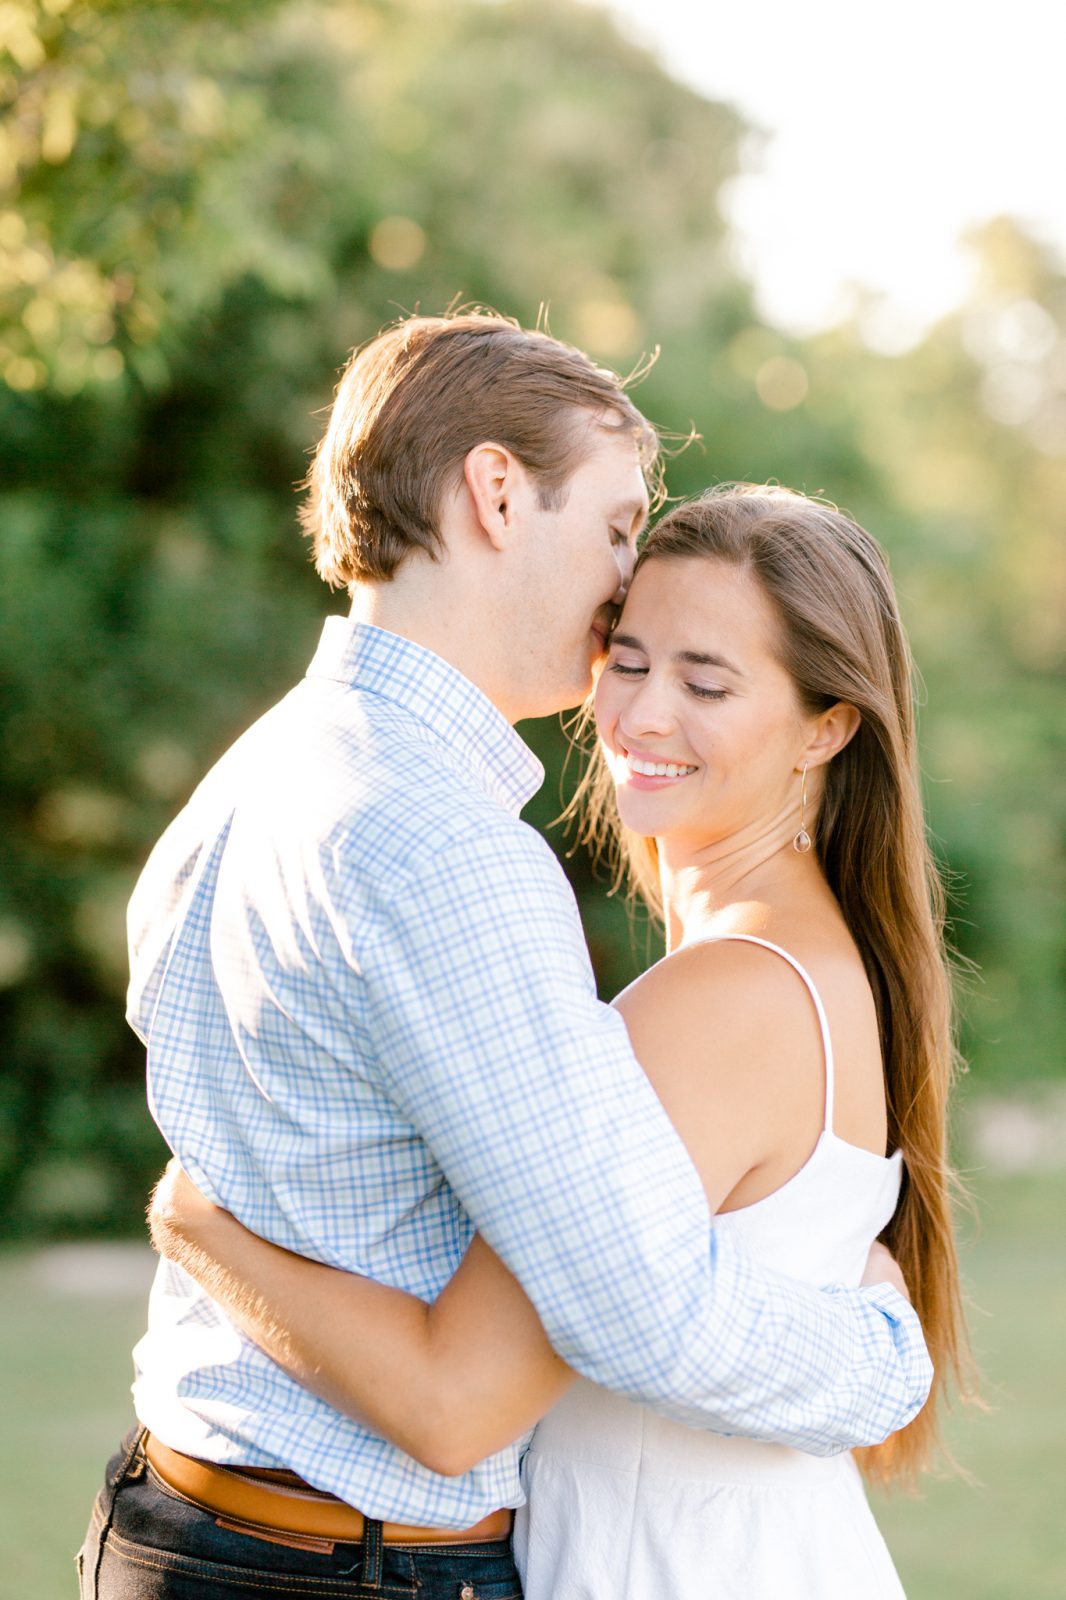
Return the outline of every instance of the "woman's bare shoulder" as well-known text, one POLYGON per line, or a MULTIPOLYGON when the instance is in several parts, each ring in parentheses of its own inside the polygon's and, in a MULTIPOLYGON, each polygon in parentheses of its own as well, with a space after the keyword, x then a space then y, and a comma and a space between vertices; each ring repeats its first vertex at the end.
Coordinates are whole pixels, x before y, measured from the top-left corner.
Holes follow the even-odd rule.
POLYGON ((616 1000, 638 1057, 702 1175, 711 1205, 716 1209, 748 1172, 781 1154, 783 1145, 807 1148, 820 1132, 824 1102, 824 1055, 817 1015, 803 982, 778 954, 731 939, 684 947, 647 971, 616 1000))
POLYGON ((732 935, 699 940, 677 950, 646 970, 618 996, 614 1003, 627 1020, 639 1024, 669 1015, 672 1023, 690 1023, 701 1030, 712 1020, 722 1027, 738 1028, 749 1037, 752 1030, 779 1019, 787 1021, 789 1011, 804 1012, 812 1007, 803 981, 776 952, 732 935))

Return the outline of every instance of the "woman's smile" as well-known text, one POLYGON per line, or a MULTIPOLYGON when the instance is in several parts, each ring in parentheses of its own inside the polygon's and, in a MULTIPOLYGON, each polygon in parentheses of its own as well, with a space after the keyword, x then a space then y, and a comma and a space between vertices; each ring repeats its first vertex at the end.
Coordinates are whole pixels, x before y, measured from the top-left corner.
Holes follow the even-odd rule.
POLYGON ((672 759, 664 755, 644 750, 631 749, 623 746, 617 752, 611 752, 610 761, 613 777, 617 785, 628 784, 639 790, 652 790, 673 786, 694 774, 699 769, 696 765, 672 759))

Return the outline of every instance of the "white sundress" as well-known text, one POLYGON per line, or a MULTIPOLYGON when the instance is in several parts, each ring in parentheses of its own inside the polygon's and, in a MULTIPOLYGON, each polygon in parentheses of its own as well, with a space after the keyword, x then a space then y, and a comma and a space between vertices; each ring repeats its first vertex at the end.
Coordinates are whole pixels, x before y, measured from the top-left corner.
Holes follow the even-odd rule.
MULTIPOLYGON (((902 1588, 867 1501, 851 1454, 819 1459, 794 1449, 691 1429, 581 1379, 538 1426, 522 1467, 528 1502, 517 1514, 514 1546, 527 1600, 903 1600, 902 1588)), ((713 1226, 737 1239, 751 1256, 769 1267, 813 1284, 859 1284, 870 1245, 894 1215, 902 1177, 901 1152, 885 1158, 843 1141, 833 1132, 834 1064, 826 1012, 810 976, 787 951, 753 935, 725 935, 777 952, 805 982, 818 1014, 826 1061, 825 1120, 817 1146, 803 1168, 775 1192, 744 1208, 715 1217, 713 1226)))

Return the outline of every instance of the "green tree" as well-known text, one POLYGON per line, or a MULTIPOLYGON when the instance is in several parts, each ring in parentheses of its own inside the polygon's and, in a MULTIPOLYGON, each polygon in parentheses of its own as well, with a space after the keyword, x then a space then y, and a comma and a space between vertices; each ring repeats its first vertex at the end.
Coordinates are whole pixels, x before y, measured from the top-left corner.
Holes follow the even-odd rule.
MULTIPOLYGON (((964 876, 959 940, 988 970, 973 1011, 974 1076, 1048 1071, 1066 1032, 1058 988, 1063 946, 1053 912, 1063 824, 1051 709, 1059 658, 1063 276, 1049 256, 1005 223, 981 240, 986 280, 975 302, 903 358, 873 356, 856 325, 804 342, 765 326, 735 265, 718 201, 745 134, 736 114, 681 87, 595 9, 561 0, 235 4, 12 0, 0 10, 0 483, 0 1031, 0 1214, 7 1229, 102 1229, 134 1223, 162 1150, 144 1109, 142 1051, 123 1021, 125 899, 144 854, 212 758, 302 671, 329 600, 296 536, 294 491, 344 353, 400 311, 482 300, 532 322, 546 304, 552 330, 625 370, 657 343, 662 354, 638 394, 652 418, 703 440, 671 463, 671 492, 688 494, 719 478, 775 478, 847 503, 890 547, 929 686, 926 738, 932 812, 946 860, 964 876)), ((654 951, 576 857, 569 862, 605 991, 615 989, 654 951)), ((559 810, 566 742, 555 722, 528 728, 550 777, 529 815, 544 827, 559 810)))
MULTIPOLYGON (((4 11, 11 65, 0 82, 7 110, 0 153, 0 277, 7 300, 0 334, 3 512, 0 702, 4 763, 0 991, 5 1063, 0 1111, 0 1195, 10 1227, 108 1227, 135 1216, 161 1150, 143 1110, 142 1051, 122 1021, 124 900, 146 850, 212 757, 301 671, 328 600, 295 534, 293 492, 339 357, 402 307, 481 298, 533 320, 543 299, 557 305, 556 326, 616 361, 637 359, 653 309, 679 329, 700 311, 709 365, 716 324, 747 296, 728 268, 716 189, 735 164, 736 118, 677 88, 599 14, 572 6, 283 5, 269 6, 26 4, 4 11)), ((557 773, 563 748, 557 727, 532 734, 557 773)))

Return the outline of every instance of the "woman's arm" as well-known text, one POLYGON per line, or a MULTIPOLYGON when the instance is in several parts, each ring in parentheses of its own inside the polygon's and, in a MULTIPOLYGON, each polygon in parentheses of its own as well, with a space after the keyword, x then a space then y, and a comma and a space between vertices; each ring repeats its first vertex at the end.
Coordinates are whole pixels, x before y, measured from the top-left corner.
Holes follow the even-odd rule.
POLYGON ((300 1383, 340 1411, 372 1427, 432 1471, 459 1476, 530 1429, 566 1390, 575 1375, 549 1346, 536 1312, 516 1280, 483 1240, 477 1236, 452 1279, 432 1306, 400 1290, 311 1261, 263 1240, 203 1197, 175 1160, 171 1161, 156 1190, 148 1213, 153 1245, 197 1280, 243 1332, 300 1383))

